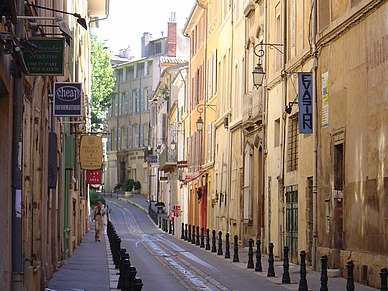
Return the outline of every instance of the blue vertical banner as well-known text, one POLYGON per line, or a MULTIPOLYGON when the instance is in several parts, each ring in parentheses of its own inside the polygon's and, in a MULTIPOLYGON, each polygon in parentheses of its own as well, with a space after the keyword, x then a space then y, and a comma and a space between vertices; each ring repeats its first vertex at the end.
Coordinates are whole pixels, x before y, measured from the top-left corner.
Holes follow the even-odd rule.
POLYGON ((313 130, 313 115, 312 108, 313 110, 312 103, 312 73, 303 72, 298 74, 298 90, 299 102, 298 100, 299 108, 299 134, 312 134, 313 130))

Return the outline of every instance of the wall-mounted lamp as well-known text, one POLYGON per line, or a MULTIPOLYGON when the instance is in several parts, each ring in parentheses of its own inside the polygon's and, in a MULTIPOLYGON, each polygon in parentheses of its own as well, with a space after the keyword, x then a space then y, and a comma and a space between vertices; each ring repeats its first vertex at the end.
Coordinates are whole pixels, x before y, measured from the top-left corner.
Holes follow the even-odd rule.
POLYGON ((298 104, 298 102, 296 101, 294 102, 293 100, 291 103, 290 101, 287 107, 286 105, 285 111, 287 114, 291 114, 292 108, 292 107, 294 104, 298 104))
POLYGON ((36 8, 43 9, 56 12, 65 14, 72 15, 77 18, 77 23, 81 25, 85 30, 87 30, 87 26, 85 18, 82 18, 80 14, 74 13, 72 13, 55 9, 51 8, 49 8, 32 4, 26 3, 26 6, 28 6, 36 8))
POLYGON ((176 146, 176 142, 174 140, 173 138, 173 140, 170 144, 170 148, 171 150, 175 150, 176 146))
POLYGON ((215 107, 217 106, 215 105, 208 105, 204 104, 197 107, 197 110, 200 114, 200 116, 196 122, 196 127, 197 131, 202 131, 203 129, 204 123, 201 117, 201 115, 204 111, 204 108, 207 107, 213 110, 214 111, 216 111, 215 107))
POLYGON ((281 44, 269 44, 259 43, 254 47, 254 51, 255 55, 259 58, 259 61, 254 70, 252 73, 253 77, 253 83, 257 89, 262 85, 265 75, 264 68, 263 70, 262 63, 262 57, 264 56, 265 52, 261 46, 269 46, 271 50, 272 49, 275 49, 282 54, 284 53, 277 47, 280 46, 284 46, 281 44), (260 46, 260 48, 257 53, 256 51, 259 46, 260 46))

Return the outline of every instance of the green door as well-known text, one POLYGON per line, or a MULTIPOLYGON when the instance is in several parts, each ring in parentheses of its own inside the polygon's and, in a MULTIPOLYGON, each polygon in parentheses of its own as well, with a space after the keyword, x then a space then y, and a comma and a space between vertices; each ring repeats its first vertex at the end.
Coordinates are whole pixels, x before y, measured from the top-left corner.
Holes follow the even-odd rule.
POLYGON ((298 187, 298 185, 290 186, 286 187, 286 244, 289 248, 289 257, 292 262, 297 263, 298 259, 298 187))

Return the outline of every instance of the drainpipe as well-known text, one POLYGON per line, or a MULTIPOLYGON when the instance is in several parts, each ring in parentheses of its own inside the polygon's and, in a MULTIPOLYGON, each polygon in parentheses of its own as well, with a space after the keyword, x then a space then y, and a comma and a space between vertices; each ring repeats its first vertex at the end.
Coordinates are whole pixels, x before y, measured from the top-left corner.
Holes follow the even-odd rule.
MULTIPOLYGON (((22 92, 23 80, 21 76, 19 77, 15 77, 14 81, 13 104, 12 157, 12 280, 12 290, 22 290, 24 281, 22 262, 22 218, 21 214, 22 190, 22 166, 23 162, 22 158, 23 138, 23 117, 22 113, 23 107, 23 90, 22 92)), ((23 38, 23 21, 18 20, 15 27, 16 37, 23 38)), ((17 11, 24 11, 24 1, 20 0, 17 3, 17 11)))
POLYGON ((282 253, 283 245, 285 244, 284 239, 284 223, 285 219, 284 210, 284 193, 285 185, 284 187, 285 165, 285 157, 286 119, 285 108, 287 104, 287 76, 286 72, 287 50, 287 22, 286 24, 287 17, 286 13, 287 11, 286 7, 287 1, 283 0, 283 68, 282 73, 283 83, 284 105, 282 109, 283 121, 282 160, 281 179, 279 182, 280 186, 279 193, 279 201, 281 201, 279 208, 279 212, 281 216, 279 227, 279 244, 278 252, 280 257, 282 257, 282 253))
POLYGON ((317 62, 316 45, 317 23, 317 0, 313 0, 313 55, 314 55, 312 72, 313 88, 313 151, 313 235, 312 258, 312 268, 316 270, 316 260, 317 236, 317 146, 318 130, 317 107, 317 62))

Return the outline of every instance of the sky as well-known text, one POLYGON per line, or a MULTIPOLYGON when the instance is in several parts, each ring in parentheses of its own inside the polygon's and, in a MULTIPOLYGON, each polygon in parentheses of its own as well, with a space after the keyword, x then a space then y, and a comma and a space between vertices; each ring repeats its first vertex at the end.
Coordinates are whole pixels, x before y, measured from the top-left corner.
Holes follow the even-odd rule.
POLYGON ((93 29, 99 40, 103 41, 107 40, 106 44, 114 54, 118 54, 119 50, 130 46, 131 50, 131 54, 137 58, 141 58, 141 38, 144 32, 149 32, 153 34, 153 39, 159 39, 162 35, 161 31, 164 31, 164 36, 167 36, 167 23, 171 17, 171 13, 175 13, 178 30, 183 28, 194 4, 196 0, 110 0, 110 10, 108 19, 99 22, 99 28, 93 29))

